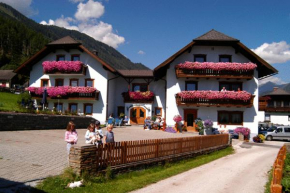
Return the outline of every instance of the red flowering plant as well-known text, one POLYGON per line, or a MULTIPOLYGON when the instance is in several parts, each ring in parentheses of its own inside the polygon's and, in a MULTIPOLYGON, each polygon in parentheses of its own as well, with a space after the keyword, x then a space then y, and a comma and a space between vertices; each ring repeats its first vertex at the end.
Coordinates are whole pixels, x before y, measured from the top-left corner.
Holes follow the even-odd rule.
MULTIPOLYGON (((47 92, 49 97, 53 97, 66 96, 73 93, 92 93, 96 91, 97 91, 97 89, 92 87, 78 87, 64 86, 61 86, 57 87, 47 87, 47 92)), ((42 95, 44 91, 44 87, 28 87, 27 90, 36 95, 42 95)))
POLYGON ((181 121, 182 121, 182 119, 181 115, 175 115, 173 118, 173 120, 177 123, 181 121))
POLYGON ((249 93, 245 91, 235 92, 237 91, 223 91, 225 92, 217 91, 182 91, 178 93, 177 92, 177 96, 181 97, 182 100, 197 99, 216 100, 239 100, 246 101, 250 100, 252 95, 249 93))
POLYGON ((241 70, 246 71, 250 71, 254 70, 257 66, 256 64, 250 62, 248 63, 244 63, 226 62, 216 62, 218 63, 210 62, 192 62, 186 61, 185 63, 181 63, 176 66, 176 68, 191 70, 198 70, 209 69, 219 71, 225 70, 228 71, 239 71, 241 70))
POLYGON ((134 92, 128 91, 130 92, 125 92, 121 94, 125 97, 123 98, 125 98, 129 100, 149 100, 147 101, 153 100, 154 95, 155 96, 153 92, 149 91, 143 92, 136 91, 138 92, 134 92))
POLYGON ((77 72, 81 71, 83 64, 82 62, 78 61, 44 61, 42 64, 44 72, 48 73, 51 72, 56 72, 54 71, 61 72, 77 72))
POLYGON ((234 133, 240 134, 240 133, 245 136, 246 140, 247 139, 249 138, 250 130, 249 128, 243 127, 237 127, 234 131, 234 133))

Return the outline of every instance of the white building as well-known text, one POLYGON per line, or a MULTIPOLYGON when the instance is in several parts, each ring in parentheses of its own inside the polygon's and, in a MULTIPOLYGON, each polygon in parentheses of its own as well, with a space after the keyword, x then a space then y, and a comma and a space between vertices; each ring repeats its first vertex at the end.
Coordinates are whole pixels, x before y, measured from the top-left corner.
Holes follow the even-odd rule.
POLYGON ((166 117, 167 124, 174 125, 173 117, 178 114, 182 116, 187 129, 194 131, 194 121, 197 117, 203 120, 209 119, 213 121, 215 127, 221 130, 234 129, 241 126, 250 128, 253 136, 258 133, 258 121, 257 117, 258 111, 258 79, 276 73, 278 71, 244 45, 238 40, 216 31, 212 30, 195 39, 170 57, 154 69, 154 75, 156 79, 162 79, 166 80, 166 117), (215 66, 221 65, 225 62, 230 62, 231 66, 245 64, 250 66, 254 63, 258 66, 251 70, 238 70, 234 71, 230 70, 213 70, 215 66), (229 93, 239 96, 243 93, 251 97, 246 100, 230 100, 218 99, 212 100, 213 95, 220 95, 225 93, 219 92, 224 86, 229 93), (186 61, 190 64, 193 62, 199 62, 203 69, 184 68, 180 66, 187 66, 186 61), (199 91, 212 91, 210 96, 195 98, 192 96, 199 91), (207 62, 212 62, 210 67, 204 67, 207 62), (238 93, 238 88, 242 91, 238 93), (185 91, 193 91, 191 92, 183 92, 185 91), (188 93, 185 97, 184 93, 188 93))

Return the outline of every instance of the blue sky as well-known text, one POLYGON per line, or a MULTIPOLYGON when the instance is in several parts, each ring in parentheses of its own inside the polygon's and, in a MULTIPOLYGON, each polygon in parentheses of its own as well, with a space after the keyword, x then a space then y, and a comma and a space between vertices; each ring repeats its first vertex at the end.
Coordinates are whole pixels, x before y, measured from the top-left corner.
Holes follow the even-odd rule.
POLYGON ((147 1, 136 0, 62 0, 0 0, 11 5, 27 16, 39 23, 56 25, 70 29, 78 30, 114 47, 133 62, 140 62, 153 69, 169 57, 187 44, 193 39, 213 29, 240 40, 244 44, 255 52, 279 70, 279 75, 266 79, 278 83, 286 83, 290 82, 289 70, 290 62, 290 0, 284 0, 277 1, 267 0, 245 0, 241 1, 223 0, 145 0, 147 1))

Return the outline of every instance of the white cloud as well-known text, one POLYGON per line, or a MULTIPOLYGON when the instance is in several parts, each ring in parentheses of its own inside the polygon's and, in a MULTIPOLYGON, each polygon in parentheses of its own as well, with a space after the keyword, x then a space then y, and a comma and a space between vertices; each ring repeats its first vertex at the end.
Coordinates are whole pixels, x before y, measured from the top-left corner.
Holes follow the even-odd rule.
POLYGON ((143 55, 145 54, 145 52, 141 50, 140 51, 139 49, 138 54, 143 55))
POLYGON ((290 46, 286 41, 282 41, 280 42, 274 42, 270 44, 269 43, 265 43, 263 44, 259 47, 255 49, 252 49, 252 52, 253 51, 268 62, 271 63, 284 63, 290 60, 290 46))
POLYGON ((87 20, 93 18, 97 18, 101 17, 104 13, 105 10, 103 5, 99 2, 95 2, 92 0, 90 0, 86 3, 79 3, 77 7, 78 8, 76 13, 75 14, 75 18, 79 20, 87 20))
POLYGON ((83 2, 85 0, 69 0, 70 2, 75 3, 83 2))
POLYGON ((79 31, 88 35, 97 40, 116 48, 121 44, 125 42, 125 38, 117 34, 117 32, 114 32, 112 25, 101 21, 98 22, 96 19, 101 16, 104 12, 104 7, 101 3, 90 0, 85 4, 79 3, 77 11, 75 15, 75 19, 70 17, 64 17, 63 15, 59 18, 55 20, 50 19, 48 22, 44 21, 41 21, 40 24, 47 25, 54 25, 68 29, 75 30, 79 31), (81 17, 78 13, 84 13, 81 17), (98 11, 100 13, 94 13, 98 11))
POLYGON ((32 8, 31 6, 32 0, 0 0, 0 2, 6 3, 7 4, 11 6, 15 9, 17 10, 26 16, 29 16, 27 17, 38 14, 38 10, 32 8))
POLYGON ((259 86, 263 86, 262 85, 267 83, 268 82, 272 82, 279 85, 287 83, 283 81, 279 78, 274 76, 272 76, 261 80, 259 80, 259 86))

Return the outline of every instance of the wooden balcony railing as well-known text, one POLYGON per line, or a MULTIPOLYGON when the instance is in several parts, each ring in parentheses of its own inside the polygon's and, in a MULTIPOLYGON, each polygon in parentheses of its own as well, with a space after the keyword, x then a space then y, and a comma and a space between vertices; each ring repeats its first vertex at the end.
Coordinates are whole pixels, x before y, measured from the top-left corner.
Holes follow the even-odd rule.
POLYGON ((213 107, 211 106, 218 107, 222 106, 227 107, 245 107, 249 108, 253 106, 253 100, 255 96, 256 95, 252 95, 250 100, 240 100, 222 99, 205 99, 201 98, 195 99, 182 99, 180 96, 176 95, 176 104, 179 106, 200 106, 213 107))
POLYGON ((124 99, 124 103, 153 103, 154 101, 154 93, 150 91, 145 91, 147 92, 123 92, 122 95, 124 99))
MULTIPOLYGON (((48 95, 47 99, 59 99, 76 100, 99 100, 99 94, 100 92, 98 91, 94 91, 96 92, 88 93, 70 93, 64 96, 54 97, 49 97, 48 95)), ((42 98, 42 95, 36 95, 35 93, 31 93, 31 96, 34 98, 42 98)))
POLYGON ((220 79, 218 78, 233 79, 245 79, 249 80, 253 78, 254 74, 254 70, 248 71, 241 70, 239 71, 229 71, 223 70, 219 71, 210 69, 204 69, 200 70, 194 69, 184 69, 176 68, 176 77, 179 78, 185 77, 186 78, 215 78, 220 79))
POLYGON ((289 105, 288 107, 266 107, 268 106, 264 107, 261 107, 259 103, 259 109, 260 111, 273 112, 290 112, 290 109, 289 105))

